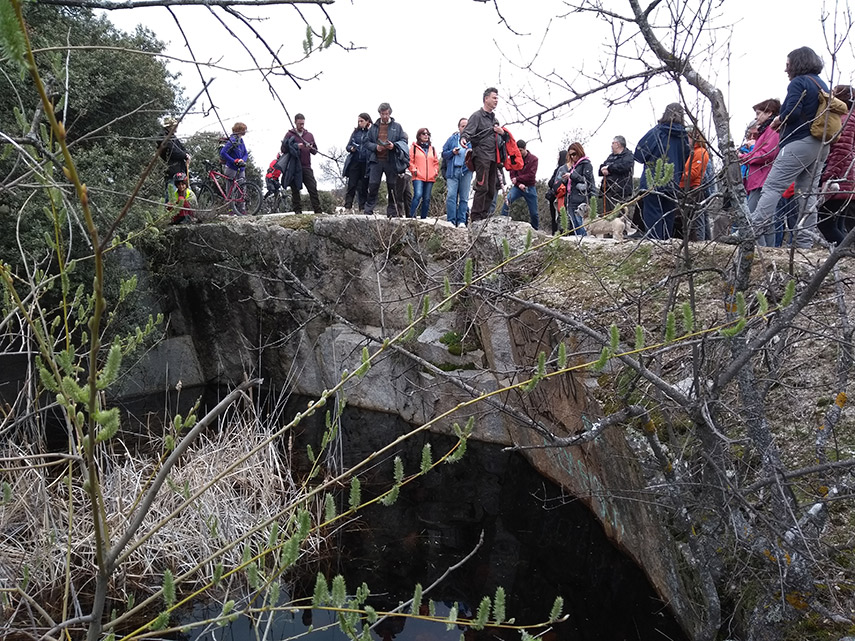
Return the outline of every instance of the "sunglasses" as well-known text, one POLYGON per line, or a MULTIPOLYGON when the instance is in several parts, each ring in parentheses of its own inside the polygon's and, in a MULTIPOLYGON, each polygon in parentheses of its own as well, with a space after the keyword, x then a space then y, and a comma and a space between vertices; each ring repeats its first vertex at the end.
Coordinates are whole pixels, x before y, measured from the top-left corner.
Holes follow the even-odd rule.
POLYGON ((430 137, 429 136, 431 135, 430 132, 422 132, 421 136, 422 135, 430 137))

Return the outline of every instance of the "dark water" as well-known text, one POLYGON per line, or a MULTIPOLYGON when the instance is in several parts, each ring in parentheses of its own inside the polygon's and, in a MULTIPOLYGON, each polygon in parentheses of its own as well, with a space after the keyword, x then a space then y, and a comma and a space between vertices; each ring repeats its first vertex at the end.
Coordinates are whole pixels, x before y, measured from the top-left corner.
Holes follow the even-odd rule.
MULTIPOLYGON (((452 603, 460 604, 460 617, 473 612, 484 595, 493 596, 500 585, 507 592, 507 615, 522 625, 546 621, 556 595, 563 596, 568 621, 558 624, 543 636, 551 641, 649 641, 686 639, 669 610, 657 597, 641 570, 610 543, 589 509, 537 474, 520 455, 502 452, 500 447, 470 441, 465 458, 460 463, 445 465, 403 488, 395 506, 373 506, 361 512, 358 524, 329 538, 332 549, 319 568, 330 579, 336 574, 344 575, 350 593, 364 581, 373 592, 368 602, 378 610, 389 610, 412 597, 416 582, 426 587, 474 549, 483 530, 484 542, 474 557, 423 598, 438 602, 437 613, 444 615, 452 603)), ((342 420, 341 449, 344 466, 356 463, 410 428, 394 416, 348 409, 342 420)), ((400 618, 389 620, 372 633, 374 639, 403 641, 460 640, 461 630, 434 623, 400 618)), ((305 631, 309 617, 315 628, 336 620, 331 613, 318 610, 279 615, 265 637, 277 641, 305 631)), ((403 458, 407 475, 418 469, 423 443, 431 442, 436 459, 456 441, 428 434, 412 438, 397 454, 403 458)), ((193 635, 193 639, 247 641, 265 638, 263 628, 242 620, 211 635, 193 635)), ((391 455, 362 476, 363 499, 384 490, 392 477, 391 455)), ((317 424, 303 423, 295 452, 303 451, 306 443, 313 443, 317 452, 321 432, 317 424)), ((489 628, 481 633, 466 632, 465 639, 519 639, 519 633, 489 628)), ((294 597, 310 596, 314 577, 295 587, 294 597)), ((311 632, 312 639, 344 639, 337 630, 311 632)), ((339 504, 347 502, 347 490, 343 491, 339 504)), ((219 606, 213 606, 209 616, 219 613, 219 606)), ((201 616, 203 605, 197 605, 196 616, 201 616)))

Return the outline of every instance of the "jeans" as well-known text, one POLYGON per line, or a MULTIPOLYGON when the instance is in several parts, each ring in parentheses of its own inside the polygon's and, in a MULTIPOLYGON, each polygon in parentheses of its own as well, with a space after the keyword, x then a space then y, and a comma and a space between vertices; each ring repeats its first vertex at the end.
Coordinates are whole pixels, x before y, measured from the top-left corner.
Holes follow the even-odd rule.
POLYGON ((584 226, 584 221, 582 215, 577 210, 580 205, 576 204, 571 204, 569 200, 565 200, 565 205, 568 216, 567 216, 569 228, 568 232, 572 235, 582 236, 586 236, 587 232, 584 226))
POLYGON ((514 202, 520 198, 524 198, 527 204, 529 210, 531 226, 537 231, 539 223, 538 216, 538 206, 536 186, 527 186, 525 190, 521 189, 516 185, 511 188, 506 200, 502 207, 501 213, 504 217, 509 215, 509 206, 514 202))
POLYGON ((421 201, 421 213, 420 218, 425 219, 428 213, 430 204, 430 196, 434 183, 418 180, 413 180, 413 197, 409 212, 409 217, 414 219, 416 210, 419 208, 419 204, 421 201))
POLYGON ((447 191, 446 206, 447 220, 455 225, 466 224, 468 211, 468 200, 472 177, 472 173, 464 167, 455 167, 453 177, 446 177, 447 191))
POLYGON ((817 225, 816 194, 823 166, 828 153, 828 146, 821 143, 818 139, 808 136, 807 138, 795 140, 782 147, 763 186, 757 206, 750 216, 750 221, 757 237, 757 244, 761 246, 775 246, 775 233, 773 227, 773 220, 776 207, 781 196, 791 183, 795 182, 795 190, 799 200, 806 199, 801 220, 794 231, 796 247, 802 248, 809 247, 813 244, 814 229, 817 225))

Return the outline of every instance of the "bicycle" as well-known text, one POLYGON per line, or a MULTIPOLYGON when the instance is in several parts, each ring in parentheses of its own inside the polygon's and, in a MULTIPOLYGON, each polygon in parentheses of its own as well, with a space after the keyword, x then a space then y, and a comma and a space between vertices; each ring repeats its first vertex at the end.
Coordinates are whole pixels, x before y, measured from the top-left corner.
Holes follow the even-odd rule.
POLYGON ((281 213, 289 211, 291 207, 290 196, 285 188, 279 187, 270 190, 270 182, 268 179, 268 192, 263 195, 261 206, 261 214, 268 214, 281 213))
POLYGON ((203 161, 207 174, 199 184, 197 195, 197 215, 204 219, 210 215, 215 216, 228 213, 240 215, 237 205, 241 203, 245 203, 245 215, 255 215, 260 209, 262 198, 261 189, 254 183, 246 182, 242 184, 222 173, 217 166, 208 161, 203 161))

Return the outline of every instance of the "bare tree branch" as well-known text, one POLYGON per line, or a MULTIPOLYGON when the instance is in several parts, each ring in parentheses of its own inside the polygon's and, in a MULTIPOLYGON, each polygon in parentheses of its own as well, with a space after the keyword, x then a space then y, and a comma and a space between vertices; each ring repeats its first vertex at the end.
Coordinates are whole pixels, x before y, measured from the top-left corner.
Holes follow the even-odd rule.
POLYGON ((223 7, 237 6, 302 5, 324 5, 333 4, 335 0, 120 0, 116 1, 110 0, 38 0, 41 5, 49 5, 95 9, 112 10, 129 9, 145 7, 191 6, 212 7, 216 6, 223 7))

